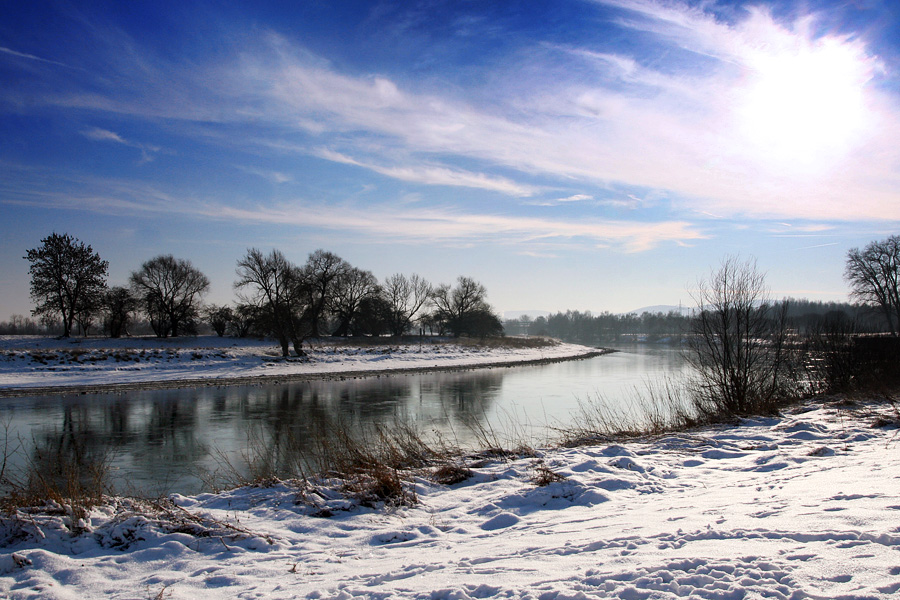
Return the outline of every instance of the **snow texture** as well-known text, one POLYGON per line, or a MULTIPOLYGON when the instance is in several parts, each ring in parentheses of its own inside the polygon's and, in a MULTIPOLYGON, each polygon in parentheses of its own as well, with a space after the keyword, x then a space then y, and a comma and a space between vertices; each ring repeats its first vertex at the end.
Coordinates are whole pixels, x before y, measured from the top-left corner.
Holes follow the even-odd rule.
POLYGON ((541 450, 536 457, 479 462, 468 479, 450 487, 436 484, 420 473, 413 481, 418 503, 412 506, 367 508, 353 504, 326 486, 302 495, 295 481, 192 497, 172 496, 170 505, 144 510, 120 498, 75 522, 67 515, 24 515, 4 521, 0 537, 0 596, 15 599, 290 598, 453 599, 517 598, 543 600, 606 598, 827 598, 856 599, 893 597, 900 589, 900 473, 897 412, 888 403, 837 404, 819 400, 776 416, 624 443, 541 450), (537 469, 549 469, 563 478, 540 488, 534 483, 537 469))

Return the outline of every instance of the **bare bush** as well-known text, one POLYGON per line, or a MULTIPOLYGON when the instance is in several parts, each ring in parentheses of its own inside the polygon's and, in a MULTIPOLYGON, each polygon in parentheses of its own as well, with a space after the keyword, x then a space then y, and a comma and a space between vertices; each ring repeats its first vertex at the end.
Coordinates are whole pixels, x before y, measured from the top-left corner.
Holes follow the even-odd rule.
POLYGON ((534 467, 534 472, 532 478, 532 482, 537 486, 542 487, 565 480, 565 476, 554 471, 542 461, 538 461, 534 467))
POLYGON ((786 342, 787 330, 787 304, 781 303, 777 308, 772 303, 763 273, 758 270, 754 260, 742 261, 733 256, 725 258, 718 269, 700 281, 695 296, 699 311, 692 321, 685 358, 696 374, 691 383, 695 407, 700 414, 707 418, 718 416, 770 411, 774 409, 778 401, 794 396, 796 380, 791 377, 789 355, 786 342))

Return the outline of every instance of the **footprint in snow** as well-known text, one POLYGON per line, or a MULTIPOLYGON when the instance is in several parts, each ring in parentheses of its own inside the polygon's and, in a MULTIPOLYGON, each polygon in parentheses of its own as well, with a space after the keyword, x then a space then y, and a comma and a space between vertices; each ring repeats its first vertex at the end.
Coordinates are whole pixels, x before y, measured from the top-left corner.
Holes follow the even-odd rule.
POLYGON ((373 535, 370 540, 370 544, 375 546, 409 541, 414 539, 418 536, 412 532, 390 531, 392 532, 385 532, 373 535))

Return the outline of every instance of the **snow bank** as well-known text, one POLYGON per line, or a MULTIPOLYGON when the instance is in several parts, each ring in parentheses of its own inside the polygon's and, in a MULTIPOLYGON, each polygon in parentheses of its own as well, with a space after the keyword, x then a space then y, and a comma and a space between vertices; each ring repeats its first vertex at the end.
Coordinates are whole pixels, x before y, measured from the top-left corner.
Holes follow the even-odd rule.
POLYGON ((890 598, 900 590, 900 479, 897 412, 887 404, 827 404, 819 402, 799 407, 783 417, 748 419, 739 426, 716 427, 637 442, 541 451, 536 458, 489 462, 474 466, 472 478, 448 488, 421 477, 415 481, 417 506, 373 509, 351 506, 336 496, 320 498, 334 508, 332 518, 316 517, 298 498, 298 489, 287 482, 264 488, 243 488, 226 493, 172 498, 190 527, 178 527, 179 519, 97 508, 77 527, 58 516, 5 524, 0 552, 0 596, 19 599, 269 598, 469 599, 480 598, 520 598, 538 600, 601 598, 890 598), (549 469, 564 478, 541 488, 534 483, 535 473, 549 469))
POLYGON ((52 338, 24 336, 0 336, 0 391, 16 388, 31 389, 62 386, 86 387, 128 384, 158 384, 166 382, 196 382, 252 379, 262 377, 293 378, 385 373, 389 371, 441 369, 524 363, 597 354, 597 350, 573 344, 555 343, 539 347, 498 347, 440 342, 430 343, 352 346, 347 344, 319 343, 308 349, 309 357, 284 359, 274 342, 207 336, 171 339, 141 338, 117 339, 98 338, 57 340, 52 338))

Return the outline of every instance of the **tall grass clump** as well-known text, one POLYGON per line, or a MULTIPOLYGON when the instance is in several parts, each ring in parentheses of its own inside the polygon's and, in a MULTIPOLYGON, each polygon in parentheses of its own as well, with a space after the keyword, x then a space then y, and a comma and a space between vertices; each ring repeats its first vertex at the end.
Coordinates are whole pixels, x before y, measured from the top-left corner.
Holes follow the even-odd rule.
POLYGON ((95 450, 78 435, 66 435, 34 442, 29 449, 21 440, 10 440, 8 426, 2 443, 3 457, 0 469, 0 509, 4 514, 11 514, 20 509, 51 506, 76 518, 83 518, 91 508, 103 502, 104 496, 111 494, 111 468, 112 454, 107 451, 95 450))
POLYGON ((284 479, 299 480, 308 485, 335 484, 348 496, 365 505, 380 503, 395 505, 410 505, 417 501, 414 487, 410 484, 413 474, 422 473, 441 483, 454 483, 467 477, 469 473, 460 459, 461 450, 438 436, 425 437, 414 424, 400 419, 364 427, 355 427, 343 419, 320 414, 306 431, 280 434, 277 438, 256 432, 248 436, 248 445, 241 457, 243 465, 237 465, 223 453, 218 453, 219 470, 203 478, 213 487, 269 484, 284 479))
POLYGON ((680 379, 667 378, 657 381, 647 381, 643 388, 636 388, 629 397, 612 401, 599 395, 579 403, 577 412, 572 418, 572 423, 554 428, 557 436, 557 443, 563 446, 570 447, 612 440, 659 434, 688 428, 700 424, 701 418, 695 409, 695 404, 689 390, 680 379))

